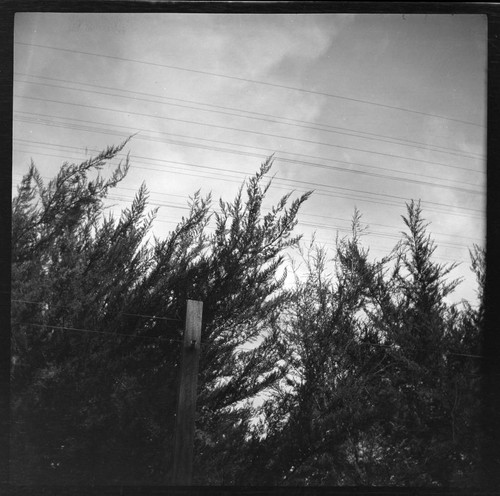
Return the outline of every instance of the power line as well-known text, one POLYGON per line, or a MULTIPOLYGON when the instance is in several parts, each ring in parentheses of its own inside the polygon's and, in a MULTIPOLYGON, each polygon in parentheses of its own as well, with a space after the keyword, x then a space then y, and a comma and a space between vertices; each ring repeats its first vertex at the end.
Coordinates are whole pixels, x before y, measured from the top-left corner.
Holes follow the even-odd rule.
MULTIPOLYGON (((324 224, 308 222, 299 220, 298 223, 321 228, 345 230, 350 231, 350 227, 343 228, 324 224)), ((308 214, 301 212, 301 216, 326 218, 327 219, 351 223, 353 219, 327 216, 316 214, 308 214)), ((463 238, 478 241, 478 239, 471 237, 458 235, 454 235, 433 231, 432 236, 438 235, 456 238, 463 238)), ((370 222, 367 228, 370 226, 374 225, 395 230, 399 230, 402 226, 397 226, 370 222)), ((148 193, 163 196, 177 196, 185 199, 185 195, 177 195, 150 190, 148 190, 148 193)), ((467 248, 467 245, 445 242, 439 242, 439 245, 456 247, 467 248)), ((396 237, 395 234, 372 231, 366 233, 368 234, 372 234, 391 237, 396 237)), ((136 189, 122 186, 117 186, 116 189, 123 190, 136 191, 136 189)), ((123 201, 131 201, 131 197, 123 201)), ((186 205, 184 208, 189 209, 186 205)))
MULTIPOLYGON (((309 216, 317 217, 335 220, 339 220, 351 223, 352 219, 347 219, 339 218, 317 214, 308 214, 302 213, 302 215, 309 216)), ((471 237, 467 236, 453 234, 453 235, 448 234, 434 231, 433 234, 438 235, 447 236, 456 238, 456 237, 478 241, 478 238, 471 237)), ((398 227, 393 225, 383 224, 371 222, 366 224, 369 226, 374 225, 387 228, 394 229, 398 229, 398 227)))
MULTIPOLYGON (((328 188, 330 190, 336 190, 347 191, 365 195, 381 196, 390 199, 407 201, 408 198, 376 192, 378 193, 337 186, 333 186, 299 180, 276 177, 274 182, 280 184, 287 182, 298 184, 305 188, 310 187, 328 188)), ((227 169, 213 167, 197 164, 150 158, 146 160, 183 165, 210 171, 213 170, 217 173, 224 173, 237 174, 246 176, 246 172, 236 171, 231 171, 227 169)), ((400 203, 393 200, 377 201, 372 198, 347 196, 337 193, 336 192, 335 197, 343 197, 371 203, 393 205, 398 206, 400 203)), ((452 205, 424 200, 421 201, 425 204, 433 205, 437 207, 445 207, 479 213, 483 213, 481 210, 472 208, 452 205)), ((142 167, 135 162, 134 168, 143 168, 147 170, 154 170, 164 172, 164 169, 156 169, 148 165, 148 167, 142 167)), ((323 189, 316 189, 314 193, 318 194, 333 197, 333 195, 323 189)), ((460 214, 442 209, 439 210, 450 215, 456 215, 463 216, 469 214, 460 214)), ((182 169, 175 172, 186 175, 194 175, 182 169)), ((39 155, 58 156, 51 154, 46 154, 38 152, 39 155)), ((141 139, 149 140, 149 137, 137 136, 141 139)), ((193 144, 186 144, 187 147, 193 144)), ((223 179, 219 175, 218 179, 223 179)), ((207 176, 200 175, 202 178, 207 176)), ((473 214, 468 216, 474 216, 473 214)))
MULTIPOLYGON (((350 228, 341 228, 337 226, 321 224, 303 221, 299 220, 298 223, 304 225, 323 229, 332 230, 340 230, 348 232, 352 232, 350 228)), ((400 239, 400 236, 394 234, 375 231, 369 231, 371 230, 365 232, 365 234, 382 238, 393 239, 400 239)), ((442 246, 454 248, 467 249, 469 246, 460 244, 447 242, 440 242, 438 246, 442 246)))
MULTIPOLYGON (((328 229, 336 229, 346 231, 351 231, 348 227, 344 228, 332 226, 328 224, 313 223, 299 220, 299 224, 328 229)), ((320 218, 350 223, 352 219, 350 219, 313 214, 301 213, 301 216, 320 218)), ((478 241, 478 239, 472 237, 460 235, 454 235, 433 231, 432 236, 443 236, 468 239, 474 241, 478 241)), ((152 204, 159 206, 164 206, 188 210, 187 206, 165 202, 161 203, 151 201, 152 204)), ((148 193, 163 196, 174 196, 185 199, 187 195, 180 195, 172 193, 167 193, 148 190, 148 193)), ((397 226, 370 222, 369 226, 374 225, 395 230, 399 230, 401 226, 397 226)), ((114 195, 109 195, 108 198, 130 203, 133 197, 122 197, 114 195)), ((467 248, 467 245, 445 242, 440 242, 438 247, 445 246, 467 248)), ((396 238, 395 234, 371 231, 366 234, 372 234, 376 235, 396 238)), ((177 217, 170 217, 177 220, 164 220, 158 216, 155 220, 162 222, 166 222, 176 224, 179 222, 177 217)), ((121 190, 136 191, 136 189, 122 186, 118 186, 114 189, 121 190)), ((45 179, 50 180, 47 176, 41 176, 45 179)), ((15 173, 15 175, 22 176, 22 174, 15 173)), ((51 153, 50 156, 57 156, 51 153)), ((78 147, 69 147, 73 149, 78 147)))
MULTIPOLYGON (((337 190, 343 190, 358 193, 397 199, 398 200, 408 201, 407 198, 376 192, 372 192, 336 186, 332 186, 323 184, 278 177, 280 176, 275 176, 274 182, 283 185, 284 182, 294 183, 302 185, 304 187, 320 187, 337 190)), ((196 164, 182 162, 166 161, 159 159, 150 159, 148 160, 163 162, 181 164, 204 169, 213 170, 217 172, 228 172, 246 175, 246 172, 236 171, 231 171, 227 169, 213 167, 196 164)), ((437 206, 442 206, 474 212, 482 213, 481 210, 441 203, 422 200, 423 203, 425 203, 437 206)), ((399 202, 382 202, 364 197, 355 198, 373 203, 399 205, 399 202)), ((321 194, 322 190, 315 190, 315 194, 321 194)), ((332 197, 332 194, 325 193, 326 196, 332 197)), ((346 198, 354 198, 351 196, 346 196, 346 198)), ((158 171, 162 169, 154 169, 158 171)))
MULTIPOLYGON (((137 138, 149 141, 158 141, 163 143, 168 142, 177 145, 205 149, 227 153, 231 153, 239 155, 250 156, 261 158, 269 158, 270 152, 266 155, 224 148, 174 140, 162 140, 149 136, 139 134, 137 138)), ((113 130, 107 129, 83 126, 70 123, 58 123, 53 121, 31 120, 30 118, 16 117, 13 119, 24 122, 32 122, 37 124, 55 127, 60 127, 77 130, 83 130, 93 133, 108 134, 122 136, 129 136, 128 134, 124 134, 113 130)), ((321 166, 324 164, 316 164, 314 163, 277 157, 275 161, 296 163, 304 165, 317 165, 321 166)), ((72 120, 97 124, 105 124, 97 122, 69 118, 72 120)), ((218 142, 217 140, 209 140, 202 138, 194 137, 194 139, 200 139, 205 141, 218 142)), ((167 136, 172 134, 158 131, 153 131, 158 134, 167 135, 167 136)), ((57 116, 46 115, 48 117, 61 119, 57 116)), ((132 129, 125 126, 116 125, 115 127, 122 127, 132 129)), ((25 114, 34 114, 30 112, 19 112, 25 114)), ((248 147, 247 145, 233 144, 235 145, 248 147)), ((142 131, 151 132, 147 128, 142 131)), ((476 209, 466 209, 472 210, 481 211, 476 209)), ((249 147, 257 149, 260 147, 249 147)), ((159 160, 150 158, 149 160, 159 160)), ((329 159, 318 157, 325 160, 329 159)), ((354 165, 363 165, 361 164, 351 164, 354 165)), ((470 172, 480 172, 478 171, 469 171, 470 172)), ((434 176, 425 176, 431 178, 434 176)), ((62 119, 68 120, 67 117, 62 119)), ((455 208, 463 208, 458 206, 455 208)), ((441 186, 446 187, 446 185, 441 186)))
POLYGON ((256 135, 288 140, 329 147, 383 156, 427 164, 434 165, 471 172, 469 168, 454 166, 449 164, 388 153, 329 143, 297 138, 251 130, 200 122, 185 119, 181 119, 125 110, 115 109, 106 107, 75 103, 30 96, 13 94, 14 98, 20 98, 51 103, 74 106, 103 111, 115 112, 130 115, 153 118, 203 126, 231 131, 242 132, 256 135))
MULTIPOLYGON (((314 217, 318 217, 333 220, 351 223, 353 219, 349 218, 343 218, 327 216, 317 214, 313 214, 301 213, 302 216, 314 217)), ((452 235, 440 232, 433 231, 432 234, 437 235, 447 236, 456 238, 456 237, 479 241, 478 238, 469 237, 469 236, 456 235, 454 234, 452 235)), ((180 195, 169 193, 160 192, 158 191, 148 190, 148 193, 163 196, 175 196, 186 199, 186 195, 180 195)), ((370 222, 367 227, 374 225, 391 229, 400 229, 400 226, 396 226, 392 225, 370 222)), ((120 189, 132 191, 136 191, 136 189, 122 186, 117 186, 116 189, 120 189)), ((325 225, 317 223, 313 224, 319 227, 325 225)), ((463 247, 466 245, 455 245, 463 247)))
POLYGON ((15 44, 20 45, 48 49, 70 53, 76 53, 89 56, 100 57, 152 66, 159 67, 205 75, 256 84, 302 92, 308 94, 312 94, 364 104, 421 115, 428 116, 484 128, 485 126, 480 124, 437 114, 429 113, 401 107, 378 103, 372 101, 353 98, 329 93, 310 90, 263 81, 256 80, 235 76, 194 69, 186 68, 178 66, 163 64, 128 58, 101 54, 45 45, 31 43, 17 42, 16 40, 15 44))
MULTIPOLYGON (((484 191, 457 187, 446 184, 442 184, 414 179, 407 178, 396 176, 389 176, 385 174, 349 169, 311 162, 302 161, 283 158, 276 158, 277 161, 309 166, 316 168, 321 168, 334 171, 346 173, 365 175, 380 178, 386 180, 393 180, 407 183, 420 184, 433 187, 440 187, 473 194, 482 194, 484 191)), ((43 145, 43 144, 81 150, 81 147, 74 147, 67 145, 59 145, 50 143, 19 139, 14 139, 14 141, 20 142, 24 142, 43 145)), ((456 181, 420 174, 421 176, 435 179, 446 180, 457 183, 464 184, 471 184, 460 181, 456 181)), ((147 159, 149 158, 138 155, 133 155, 136 157, 142 159, 147 159)), ((373 167, 375 169, 383 169, 385 168, 373 167)), ((385 169, 390 170, 393 171, 392 169, 385 169)))
MULTIPOLYGON (((326 245, 334 248, 337 246, 335 242, 315 237, 311 238, 303 236, 302 240, 310 243, 314 240, 315 243, 322 246, 326 245)), ((450 263, 470 263, 470 261, 459 258, 455 258, 443 257, 433 254, 432 257, 434 259, 439 260, 450 263)), ((381 245, 372 244, 366 247, 370 252, 375 251, 382 253, 387 254, 388 249, 381 246, 381 245)))
MULTIPOLYGON (((267 154, 261 154, 236 150, 231 150, 226 148, 204 147, 199 144, 195 146, 199 148, 210 149, 241 155, 258 157, 259 158, 267 158, 271 152, 266 148, 256 146, 211 139, 195 136, 191 136, 152 130, 145 128, 138 130, 132 127, 86 120, 58 116, 41 113, 37 113, 24 111, 15 111, 19 114, 23 114, 53 118, 100 125, 109 125, 115 128, 129 129, 129 135, 132 131, 137 132, 153 132, 157 134, 198 140, 208 142, 248 148, 265 151, 267 154)), ((280 153, 294 156, 320 160, 337 163, 342 163, 350 166, 355 165, 372 169, 385 170, 392 173, 396 172, 404 174, 423 176, 432 179, 444 180, 458 184, 470 185, 470 182, 459 181, 418 173, 402 171, 384 167, 365 164, 357 162, 339 160, 326 157, 316 156, 294 152, 281 151, 280 153)), ((303 164, 309 164, 310 162, 282 157, 275 159, 285 162, 303 164)), ((484 170, 479 170, 464 168, 459 168, 470 173, 486 174, 484 170)), ((171 139, 169 142, 186 146, 185 142, 178 142, 171 139)), ((45 123, 41 120, 35 120, 36 123, 45 123)), ((154 141, 159 141, 151 137, 147 139, 154 141)), ((449 164, 448 168, 458 168, 449 164)), ((100 133, 107 131, 99 128, 100 133)), ((112 134, 123 135, 119 133, 110 133, 112 134)), ((49 123, 48 125, 54 125, 49 123)))
POLYGON ((171 97, 104 86, 37 75, 33 75, 22 73, 14 73, 17 75, 67 83, 139 95, 143 95, 185 103, 192 103, 212 107, 208 109, 173 103, 115 94, 51 84, 33 81, 15 80, 15 82, 19 82, 57 88, 123 98, 180 107, 195 110, 215 113, 279 124, 332 133, 364 139, 417 148, 469 158, 484 158, 484 154, 472 153, 464 153, 452 148, 374 133, 370 133, 353 129, 308 121, 294 119, 268 114, 210 104, 203 102, 182 99, 171 97), (233 112, 220 111, 213 108, 228 110, 233 112), (242 111, 244 114, 233 113, 242 111))
MULTIPOLYGON (((305 225, 323 229, 334 230, 339 230, 349 232, 352 230, 348 227, 344 228, 338 226, 316 223, 318 222, 309 222, 298 219, 298 225, 305 225)), ((380 237, 384 237, 390 239, 400 239, 400 235, 369 230, 365 234, 380 237)), ((455 248, 465 249, 469 246, 461 244, 448 242, 439 242, 439 246, 443 246, 455 248)), ((182 209, 188 210, 189 207, 177 204, 165 203, 161 203, 150 200, 150 203, 157 206, 175 206, 182 209)), ((133 191, 135 189, 118 186, 116 189, 121 190, 121 189, 133 191)), ((347 222, 350 222, 350 219, 337 218, 336 220, 347 222)), ((163 196, 164 193, 149 191, 151 193, 163 196)), ((384 226, 393 229, 401 229, 397 226, 388 226, 384 226)), ((125 201, 131 201, 133 197, 125 197, 125 201)), ((315 216, 311 214, 311 216, 315 216)))
MULTIPOLYGON (((350 233, 351 229, 347 227, 328 225, 298 220, 298 224, 304 226, 310 226, 315 228, 340 231, 350 233)), ((437 250, 446 247, 458 249, 469 249, 468 245, 447 242, 443 241, 439 242, 435 241, 437 250)), ((394 234, 375 231, 369 231, 365 234, 379 238, 400 240, 400 236, 394 234)), ((189 210, 187 206, 165 202, 154 201, 150 201, 150 204, 161 207, 164 206, 171 208, 175 208, 183 210, 189 210)), ((126 196, 108 195, 108 199, 128 203, 132 201, 134 197, 126 196)), ((170 223, 175 225, 179 223, 179 219, 171 220, 164 220, 161 218, 156 218, 157 221, 170 223)), ((435 255, 435 258, 443 260, 454 261, 459 261, 466 262, 466 260, 454 258, 445 258, 435 255)), ((373 248, 379 246, 371 243, 369 248, 373 248)), ((132 190, 132 188, 117 187, 117 189, 125 189, 132 190)), ((350 221, 347 219, 337 219, 347 222, 350 221)), ((395 229, 399 228, 395 226, 386 226, 395 229)), ((332 243, 327 243, 331 245, 336 246, 332 243)), ((380 251, 383 251, 382 247, 380 247, 380 251)), ((437 233, 444 235, 443 233, 437 233)), ((436 233, 431 233, 435 235, 436 233)))
MULTIPOLYGON (((231 182, 238 180, 220 176, 220 172, 225 173, 229 172, 235 178, 234 174, 242 175, 246 177, 247 173, 239 171, 231 171, 227 169, 218 168, 196 164, 155 159, 147 159, 163 162, 184 165, 205 170, 208 170, 208 174, 214 174, 214 176, 208 176, 200 173, 194 174, 174 166, 168 167, 175 169, 175 173, 194 177, 206 177, 212 179, 223 180, 231 182), (217 172, 210 172, 212 170, 217 172)), ((360 193, 378 196, 384 196, 392 198, 398 198, 406 202, 409 198, 397 197, 380 193, 375 193, 335 186, 322 185, 317 183, 305 183, 304 181, 287 179, 282 179, 275 176, 273 183, 275 187, 282 185, 283 189, 287 189, 291 186, 283 183, 286 181, 299 184, 304 188, 308 186, 317 186, 329 188, 331 190, 345 190, 360 194, 360 193)), ((345 198, 362 202, 374 203, 380 205, 387 205, 400 206, 399 202, 388 200, 377 201, 373 198, 368 198, 364 196, 354 196, 336 192, 334 194, 328 190, 320 189, 314 189, 315 195, 326 196, 330 198, 345 198)), ((144 162, 134 162, 134 168, 143 169, 150 171, 166 172, 164 168, 160 169, 153 167, 148 164, 138 165, 144 162)), ((447 210, 433 208, 433 211, 437 211, 450 215, 462 217, 466 216, 475 218, 479 218, 473 214, 459 213, 447 210)), ((453 208, 480 212, 479 210, 445 204, 441 204, 434 202, 428 202, 422 199, 422 203, 426 203, 453 208)), ((68 157, 53 154, 49 154, 41 152, 36 152, 40 155, 51 156, 66 159, 68 157)))
MULTIPOLYGON (((202 166, 202 165, 183 162, 178 162, 166 160, 158 159, 147 157, 143 157, 139 155, 135 155, 136 158, 141 158, 145 160, 153 161, 157 162, 170 163, 182 165, 186 165, 199 168, 206 168, 209 166, 202 166)), ((256 156, 259 158, 268 158, 268 155, 251 154, 252 156, 256 156)), ((184 146, 192 146, 188 143, 184 143, 174 142, 177 144, 184 146)), ((52 145, 55 146, 63 146, 69 148, 82 149, 79 147, 70 147, 67 145, 52 145)), ((142 138, 147 140, 152 139, 154 142, 154 138, 149 138, 142 136, 142 138)), ((235 173, 240 174, 246 174, 238 171, 234 171, 235 173)), ((217 149, 218 151, 222 151, 226 152, 226 150, 221 149, 217 149)), ((284 159, 277 158, 276 161, 281 161, 284 159)), ((232 153, 232 150, 227 150, 227 153, 232 153)), ((135 164, 134 166, 138 168, 142 168, 135 164)), ((105 132, 102 129, 101 132, 105 132)), ((157 169, 151 169, 154 170, 159 170, 157 169)), ((48 125, 53 125, 49 123, 48 125)), ((30 140, 25 140, 28 142, 30 140)), ((64 156, 60 158, 65 158, 64 156)), ((457 208, 462 208, 461 206, 457 208)), ((238 153, 237 151, 234 153, 238 153)))
MULTIPOLYGON (((351 229, 348 227, 343 227, 332 225, 327 225, 304 221, 299 219, 297 222, 299 225, 322 229, 351 233, 351 229)), ((368 231, 364 234, 380 238, 399 240, 401 237, 395 234, 379 232, 377 231, 368 231)), ((447 242, 436 242, 436 248, 446 247, 464 250, 470 248, 466 245, 447 242)), ((173 207, 185 210, 188 210, 188 207, 169 204, 156 201, 150 201, 151 204, 157 206, 162 206, 173 207)), ((122 196, 110 196, 110 199, 120 200, 118 201, 128 202, 132 201, 132 197, 122 196)), ((175 224, 175 221, 164 221, 175 224)), ((161 221, 160 218, 156 219, 161 221)), ((120 189, 126 189, 125 187, 120 189)), ((341 219, 346 221, 346 219, 341 219)))

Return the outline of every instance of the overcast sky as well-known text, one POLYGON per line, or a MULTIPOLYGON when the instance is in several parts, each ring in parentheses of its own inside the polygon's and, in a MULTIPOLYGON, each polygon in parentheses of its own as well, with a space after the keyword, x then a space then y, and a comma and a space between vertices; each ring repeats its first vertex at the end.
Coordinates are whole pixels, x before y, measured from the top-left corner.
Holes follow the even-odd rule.
POLYGON ((369 229, 364 241, 375 258, 386 255, 399 238, 407 200, 420 199, 437 246, 437 262, 463 262, 453 275, 466 278, 456 297, 474 298, 468 251, 473 243, 485 244, 485 158, 487 21, 484 15, 350 15, 328 14, 283 15, 183 14, 71 14, 17 13, 15 18, 13 183, 14 190, 33 158, 45 178, 54 177, 63 161, 80 161, 109 144, 118 144, 125 136, 139 132, 128 145, 132 166, 128 176, 112 196, 114 203, 124 208, 144 180, 151 193, 151 204, 162 205, 154 228, 159 236, 166 234, 186 212, 186 199, 198 189, 230 201, 244 178, 254 173, 266 156, 275 153, 275 183, 265 207, 290 190, 316 190, 302 209, 297 230, 307 241, 315 230, 317 240, 331 248, 336 234, 345 235, 356 205, 369 229))

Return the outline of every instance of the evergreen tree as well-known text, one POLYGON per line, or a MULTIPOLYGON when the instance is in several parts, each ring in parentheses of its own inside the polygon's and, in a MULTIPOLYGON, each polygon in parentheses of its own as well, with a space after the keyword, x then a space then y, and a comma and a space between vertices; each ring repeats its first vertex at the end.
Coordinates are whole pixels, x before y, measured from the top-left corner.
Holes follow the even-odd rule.
POLYGON ((368 259, 368 251, 361 246, 360 239, 362 231, 359 212, 355 210, 351 239, 337 240, 333 274, 329 270, 326 250, 313 246, 305 258, 307 275, 304 281, 297 280, 293 298, 290 302, 287 339, 289 369, 288 382, 266 405, 267 421, 267 443, 273 446, 279 455, 269 469, 274 470, 280 483, 341 485, 370 484, 370 470, 374 466, 364 467, 367 455, 360 456, 361 451, 376 450, 376 446, 367 446, 373 439, 368 440, 365 431, 376 419, 378 414, 371 396, 372 383, 376 380, 381 364, 373 353, 367 353, 364 346, 366 340, 378 341, 377 335, 371 334, 366 324, 366 312, 382 282, 386 260, 371 263, 368 259), (286 421, 279 420, 283 415, 286 421))
MULTIPOLYGON (((291 301, 287 348, 289 365, 288 384, 282 381, 273 398, 265 405, 266 423, 262 426, 260 442, 254 441, 263 454, 256 462, 267 471, 270 482, 296 484, 361 485, 473 485, 479 481, 478 449, 480 437, 478 373, 479 335, 482 324, 482 306, 459 308, 446 300, 459 282, 446 280, 454 266, 436 264, 431 257, 436 247, 427 232, 419 204, 411 201, 403 218, 407 228, 402 240, 387 257, 371 263, 360 243, 360 215, 355 211, 351 239, 337 241, 335 260, 329 265, 324 250, 313 248, 307 259, 308 275, 304 282, 298 281, 291 301)), ((481 288, 484 283, 484 252, 475 247, 471 260, 481 288)))
POLYGON ((408 203, 402 240, 387 257, 373 261, 361 242, 363 231, 359 211, 354 212, 351 237, 337 240, 333 261, 313 243, 304 257, 307 275, 285 290, 284 251, 298 243, 300 237, 292 235, 300 207, 310 194, 292 200, 288 193, 266 214, 261 207, 272 182, 264 182, 273 162, 267 160, 230 203, 221 199, 214 213, 211 198, 195 193, 189 201, 189 212, 164 240, 149 236, 156 211, 147 212, 148 191, 142 184, 130 206, 117 218, 105 216, 104 199, 129 171, 128 157, 105 180, 99 172, 125 148, 128 140, 80 164, 64 164, 55 178, 45 185, 33 162, 13 201, 12 246, 12 474, 14 482, 43 484, 169 483, 185 305, 187 299, 203 300, 202 351, 199 372, 195 440, 195 484, 472 485, 480 482, 479 440, 481 436, 479 398, 480 336, 484 319, 485 251, 474 246, 470 260, 478 282, 478 305, 452 305, 447 300, 460 281, 448 280, 455 265, 439 265, 433 260, 434 246, 418 202, 408 203))
POLYGON ((185 299, 204 301, 202 340, 203 350, 200 366, 195 481, 205 483, 220 483, 219 467, 228 467, 225 483, 233 481, 242 462, 226 453, 238 454, 246 436, 251 409, 243 403, 268 388, 283 374, 276 364, 280 342, 274 324, 284 299, 280 292, 285 276, 278 276, 285 249, 298 241, 291 236, 298 210, 308 195, 304 195, 287 206, 290 195, 285 195, 269 213, 262 214, 262 202, 270 184, 261 184, 273 161, 268 160, 248 183, 245 202, 241 190, 233 203, 221 202, 214 233, 208 231, 211 201, 196 194, 190 201, 190 212, 164 240, 147 241, 155 212, 146 215, 147 191, 142 185, 129 209, 125 209, 118 220, 103 214, 103 198, 127 174, 128 162, 117 167, 109 180, 88 178, 124 148, 126 141, 79 165, 66 163, 46 188, 33 163, 13 202, 13 419, 13 475, 17 481, 43 483, 168 483, 168 467, 172 465, 172 444, 185 299))

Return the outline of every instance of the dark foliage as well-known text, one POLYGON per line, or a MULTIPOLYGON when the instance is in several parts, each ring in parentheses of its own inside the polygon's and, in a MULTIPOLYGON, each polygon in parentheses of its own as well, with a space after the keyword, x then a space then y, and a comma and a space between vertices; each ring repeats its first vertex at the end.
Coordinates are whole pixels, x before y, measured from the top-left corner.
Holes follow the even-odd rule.
POLYGON ((279 341, 272 328, 283 300, 283 276, 278 277, 285 249, 298 241, 290 236, 298 210, 308 194, 296 199, 287 208, 288 194, 268 214, 262 215, 262 201, 270 184, 260 185, 272 162, 266 161, 259 172, 248 181, 245 201, 241 190, 233 203, 220 202, 221 212, 216 215, 216 230, 211 234, 206 229, 210 216, 210 199, 196 195, 191 200, 190 213, 165 240, 147 241, 154 213, 146 214, 147 191, 142 185, 133 202, 118 220, 103 215, 103 197, 127 172, 128 162, 116 169, 110 180, 88 180, 88 173, 102 166, 124 148, 125 142, 80 165, 65 165, 54 180, 45 187, 33 163, 13 203, 13 362, 12 381, 14 477, 21 482, 52 483, 168 483, 177 390, 177 374, 186 298, 204 301, 202 341, 203 355, 200 365, 196 451, 198 455, 196 480, 220 484, 219 467, 226 466, 226 450, 236 452, 244 441, 251 407, 234 408, 272 385, 282 373, 275 364, 279 341))
MULTIPOLYGON (((337 240, 336 257, 329 266, 324 250, 314 247, 305 256, 308 276, 303 282, 297 281, 294 297, 290 302, 287 328, 289 371, 288 379, 265 407, 266 420, 261 429, 268 434, 261 444, 269 450, 267 467, 274 476, 273 483, 344 485, 479 485, 481 480, 479 450, 481 435, 479 424, 479 347, 484 307, 473 308, 467 303, 461 310, 445 301, 459 281, 447 281, 446 277, 455 266, 441 266, 432 261, 434 245, 427 233, 419 204, 411 202, 403 219, 407 228, 402 240, 390 255, 377 262, 369 262, 368 251, 361 246, 360 214, 355 212, 351 239, 337 240)), ((484 252, 476 247, 472 255, 472 267, 478 276, 479 288, 484 285, 484 252)))
POLYGON ((479 306, 450 304, 447 299, 460 281, 447 280, 455 265, 437 265, 432 258, 435 248, 417 202, 408 203, 402 240, 387 257, 375 261, 363 246, 361 216, 355 210, 351 237, 337 240, 334 260, 329 260, 326 251, 313 244, 302 256, 307 274, 286 289, 285 252, 300 241, 293 233, 299 209, 309 193, 292 201, 286 194, 267 214, 261 208, 271 183, 264 181, 273 161, 267 160, 230 203, 221 199, 214 214, 211 199, 196 193, 190 200, 190 212, 164 240, 149 235, 156 211, 147 212, 147 191, 144 184, 118 219, 104 215, 106 194, 128 173, 128 158, 106 180, 98 172, 126 146, 126 141, 81 164, 66 164, 47 186, 32 163, 13 201, 12 262, 12 480, 24 484, 169 484, 183 322, 187 298, 204 302, 195 440, 194 483, 208 485, 252 484, 333 485, 474 485, 480 482, 479 375, 480 336, 484 317, 485 252, 477 246, 471 252, 472 268, 477 275, 479 306))

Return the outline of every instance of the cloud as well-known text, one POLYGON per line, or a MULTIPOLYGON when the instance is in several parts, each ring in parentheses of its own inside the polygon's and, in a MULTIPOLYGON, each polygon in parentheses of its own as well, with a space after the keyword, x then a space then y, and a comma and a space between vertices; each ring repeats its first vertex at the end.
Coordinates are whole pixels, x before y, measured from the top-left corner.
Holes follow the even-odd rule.
POLYGON ((220 40, 219 64, 223 66, 230 65, 247 77, 253 78, 262 77, 285 61, 293 62, 292 66, 300 66, 303 70, 304 64, 316 61, 325 54, 345 22, 344 15, 337 18, 330 17, 330 23, 326 23, 318 16, 288 16, 253 16, 249 18, 235 19, 235 23, 230 23, 228 31, 221 31, 220 40), (234 43, 235 38, 238 42, 234 43))
POLYGON ((167 14, 163 16, 144 16, 135 22, 133 18, 129 18, 126 31, 129 40, 139 34, 136 46, 139 47, 147 43, 154 59, 162 59, 167 63, 183 61, 180 65, 249 78, 258 78, 263 76, 286 60, 293 61, 293 65, 301 67, 322 57, 327 51, 334 39, 345 26, 352 21, 353 16, 343 15, 328 16, 322 15, 214 15, 210 14, 196 15, 167 14), (142 37, 146 26, 149 34, 147 41, 142 37))

